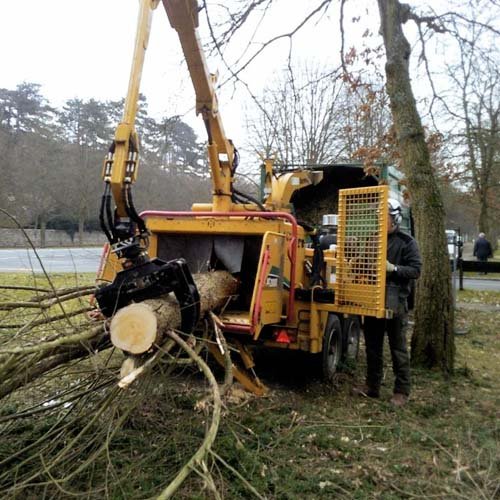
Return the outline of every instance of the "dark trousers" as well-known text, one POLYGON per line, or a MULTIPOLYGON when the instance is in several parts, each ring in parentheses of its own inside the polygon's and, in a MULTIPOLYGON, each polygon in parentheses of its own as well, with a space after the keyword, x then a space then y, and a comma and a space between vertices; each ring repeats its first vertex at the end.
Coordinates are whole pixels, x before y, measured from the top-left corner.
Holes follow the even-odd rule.
POLYGON ((487 274, 487 258, 481 258, 477 257, 477 260, 480 262, 479 267, 479 274, 487 274))
POLYGON ((388 320, 369 317, 365 318, 364 328, 367 362, 367 372, 366 383, 375 392, 379 391, 383 376, 383 353, 384 335, 387 330, 392 360, 393 370, 395 378, 394 389, 394 393, 398 393, 409 395, 410 391, 410 363, 404 328, 403 329, 405 316, 398 316, 388 320))

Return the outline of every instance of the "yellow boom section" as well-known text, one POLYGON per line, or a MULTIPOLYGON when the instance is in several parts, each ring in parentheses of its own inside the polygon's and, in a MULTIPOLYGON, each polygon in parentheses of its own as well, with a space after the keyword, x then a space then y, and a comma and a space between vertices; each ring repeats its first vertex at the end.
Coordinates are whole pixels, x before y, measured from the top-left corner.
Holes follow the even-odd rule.
MULTIPOLYGON (((201 43, 197 32, 198 24, 198 6, 196 0, 162 0, 171 25, 177 31, 196 94, 196 112, 202 115, 208 134, 208 155, 211 171, 213 187, 213 203, 212 207, 214 211, 229 211, 233 207, 231 202, 233 173, 235 166, 235 149, 231 141, 226 137, 218 108, 217 99, 214 88, 215 76, 209 73, 201 43)), ((139 142, 134 126, 137 110, 140 84, 146 51, 149 39, 153 12, 160 0, 141 0, 137 25, 136 38, 128 89, 122 121, 116 129, 113 149, 104 160, 103 179, 110 184, 112 193, 117 209, 116 213, 118 217, 127 217, 127 212, 123 192, 123 186, 135 182, 137 175, 139 148, 139 142)))
POLYGON ((149 39, 153 11, 157 6, 160 0, 141 0, 137 25, 135 45, 127 92, 122 120, 116 129, 114 141, 114 152, 110 151, 104 162, 103 179, 110 183, 118 217, 127 217, 123 192, 123 184, 131 184, 136 180, 138 163, 139 143, 134 125, 136 116, 140 84, 146 51, 149 39))
POLYGON ((197 32, 198 24, 198 6, 196 0, 163 0, 163 4, 167 13, 171 26, 177 31, 196 95, 196 108, 197 114, 201 114, 206 125, 208 136, 208 154, 211 170, 213 186, 213 211, 227 211, 231 209, 231 187, 235 155, 234 145, 226 137, 218 107, 217 99, 214 88, 215 76, 209 73, 200 40, 197 32))

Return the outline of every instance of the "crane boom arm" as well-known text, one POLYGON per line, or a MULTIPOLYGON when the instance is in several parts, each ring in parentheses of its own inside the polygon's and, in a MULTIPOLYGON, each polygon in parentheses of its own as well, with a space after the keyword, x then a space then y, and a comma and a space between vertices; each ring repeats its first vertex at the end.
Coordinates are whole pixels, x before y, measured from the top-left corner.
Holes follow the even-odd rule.
POLYGON ((159 0, 141 0, 136 32, 136 37, 127 93, 125 100, 123 116, 121 121, 116 130, 113 144, 109 154, 104 163, 103 176, 104 180, 110 184, 112 193, 116 206, 118 217, 127 217, 126 201, 123 195, 123 184, 130 184, 136 180, 138 163, 139 143, 135 128, 135 118, 136 118, 140 84, 146 51, 149 39, 153 10, 157 7, 159 0))
POLYGON ((162 0, 171 25, 177 32, 195 91, 196 97, 196 113, 202 115, 208 134, 208 153, 211 170, 213 186, 213 210, 218 211, 225 211, 231 208, 232 183, 233 171, 235 167, 235 149, 231 141, 226 137, 221 117, 218 108, 217 96, 214 89, 215 77, 208 71, 206 61, 197 30, 199 24, 198 19, 198 6, 196 0, 162 0))
POLYGON ((153 298, 173 292, 179 303, 182 321, 181 329, 186 332, 191 332, 199 319, 200 311, 200 297, 185 259, 176 259, 167 262, 159 258, 150 259, 147 250, 149 232, 144 221, 136 211, 132 199, 131 185, 135 181, 137 174, 139 147, 138 137, 134 126, 136 117, 140 83, 149 37, 153 10, 159 5, 159 0, 141 0, 136 33, 136 39, 127 95, 125 101, 123 117, 116 130, 114 140, 104 161, 103 174, 105 189, 102 199, 100 213, 101 226, 111 245, 111 249, 122 261, 122 270, 116 276, 112 283, 99 287, 95 296, 103 314, 110 317, 120 308, 132 302, 153 298), (112 198, 116 205, 114 214, 111 209, 112 198))
MULTIPOLYGON (((140 0, 140 4, 133 58, 122 120, 116 130, 114 140, 104 161, 103 176, 106 185, 101 205, 100 218, 101 226, 117 255, 134 261, 146 251, 148 232, 145 223, 135 210, 132 197, 132 185, 136 180, 139 161, 139 141, 135 128, 139 91, 146 50, 148 45, 153 12, 161 0, 140 0), (116 206, 113 213, 111 206, 112 199, 116 206)), ((233 204, 233 177, 238 158, 237 152, 232 143, 226 136, 218 108, 217 97, 214 88, 215 76, 209 73, 201 43, 198 34, 198 6, 196 0, 162 0, 171 25, 177 32, 193 84, 196 96, 196 110, 203 118, 208 133, 208 156, 211 172, 213 191, 212 210, 217 211, 231 211, 233 204)))

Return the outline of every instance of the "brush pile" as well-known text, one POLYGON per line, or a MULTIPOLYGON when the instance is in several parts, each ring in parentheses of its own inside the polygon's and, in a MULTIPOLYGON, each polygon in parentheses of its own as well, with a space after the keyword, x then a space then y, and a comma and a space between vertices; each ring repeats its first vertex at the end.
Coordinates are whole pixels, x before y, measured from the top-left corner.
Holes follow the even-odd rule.
POLYGON ((87 498, 109 497, 144 498, 152 495, 167 498, 176 492, 188 475, 204 489, 212 489, 211 464, 214 459, 210 451, 220 420, 221 400, 219 387, 210 369, 200 355, 212 331, 213 312, 221 309, 236 292, 236 282, 228 273, 218 272, 195 276, 201 298, 202 320, 198 330, 188 336, 179 331, 180 313, 178 303, 168 296, 141 305, 139 315, 124 321, 103 318, 90 301, 95 289, 88 276, 85 284, 76 280, 74 286, 61 286, 67 277, 15 275, 6 276, 0 289, 0 431, 2 438, 0 449, 0 487, 3 498, 80 496, 84 491, 87 498), (131 345, 144 341, 138 337, 138 331, 148 331, 148 339, 138 350, 131 345), (113 344, 110 329, 121 339, 120 350, 113 344), (136 474, 146 462, 150 470, 136 474), (141 324, 144 313, 147 318, 145 328, 141 324))

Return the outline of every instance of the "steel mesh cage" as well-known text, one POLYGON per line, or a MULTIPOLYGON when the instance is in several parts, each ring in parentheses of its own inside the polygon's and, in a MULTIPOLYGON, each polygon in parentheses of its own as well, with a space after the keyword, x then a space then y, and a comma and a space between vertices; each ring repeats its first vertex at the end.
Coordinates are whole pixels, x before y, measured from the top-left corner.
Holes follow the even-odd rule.
POLYGON ((388 192, 388 186, 376 186, 372 187, 339 190, 339 209, 337 253, 336 303, 344 312, 381 317, 385 317, 385 271, 386 261, 388 212, 387 208, 388 192))

